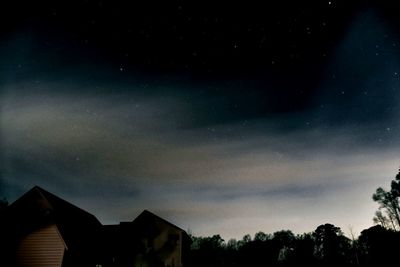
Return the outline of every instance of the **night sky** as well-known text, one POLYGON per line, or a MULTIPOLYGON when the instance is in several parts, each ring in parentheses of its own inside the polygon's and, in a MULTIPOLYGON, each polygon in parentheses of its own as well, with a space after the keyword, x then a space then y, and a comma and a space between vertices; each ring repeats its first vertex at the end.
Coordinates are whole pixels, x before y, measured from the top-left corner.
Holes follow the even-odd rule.
POLYGON ((225 238, 238 238, 261 230, 267 233, 287 229, 300 233, 311 231, 321 224, 330 222, 346 232, 351 228, 358 232, 372 225, 372 219, 378 206, 371 197, 378 186, 388 187, 397 172, 400 162, 400 12, 393 1, 265 1, 264 5, 247 1, 237 3, 180 1, 130 1, 51 1, 16 1, 0 5, 0 196, 11 202, 33 186, 38 185, 95 215, 104 224, 133 220, 143 209, 148 209, 197 235, 221 234, 225 238))

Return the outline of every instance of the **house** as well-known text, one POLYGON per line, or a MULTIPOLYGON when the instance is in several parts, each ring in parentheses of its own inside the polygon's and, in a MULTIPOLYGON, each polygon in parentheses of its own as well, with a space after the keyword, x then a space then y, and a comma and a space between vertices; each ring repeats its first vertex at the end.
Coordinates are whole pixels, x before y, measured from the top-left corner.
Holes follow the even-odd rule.
POLYGON ((10 266, 23 267, 44 267, 95 266, 101 263, 101 255, 99 245, 99 235, 102 225, 93 215, 77 207, 37 186, 35 186, 29 191, 9 206, 6 215, 6 224, 7 232, 6 239, 9 245, 8 263, 10 266))
MULTIPOLYGON (((180 267, 184 266, 185 258, 189 249, 191 240, 187 233, 182 229, 145 209, 133 222, 134 228, 139 230, 139 239, 145 249, 146 253, 153 252, 157 258, 162 262, 164 266, 175 267, 180 267)), ((144 254, 137 257, 135 266, 140 267, 141 256, 147 256, 144 254)))
POLYGON ((87 267, 126 267, 130 266, 145 267, 183 267, 190 243, 190 239, 184 230, 145 209, 133 222, 122 222, 116 225, 102 225, 95 216, 37 186, 35 186, 9 206, 1 217, 0 248, 0 266, 21 267, 87 267))
POLYGON ((104 226, 104 235, 108 241, 108 248, 106 249, 109 253, 109 266, 123 266, 148 267, 152 266, 156 267, 160 266, 165 267, 180 267, 185 266, 186 257, 190 246, 190 238, 184 230, 145 209, 137 218, 131 222, 122 222, 118 225, 108 225, 104 226))

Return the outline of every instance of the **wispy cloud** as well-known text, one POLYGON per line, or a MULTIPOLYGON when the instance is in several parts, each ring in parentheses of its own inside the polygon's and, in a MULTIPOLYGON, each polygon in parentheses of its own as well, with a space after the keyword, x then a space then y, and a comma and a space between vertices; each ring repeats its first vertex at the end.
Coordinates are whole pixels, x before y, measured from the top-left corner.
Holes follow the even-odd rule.
POLYGON ((276 126, 277 119, 271 120, 263 119, 251 121, 191 128, 186 113, 197 114, 180 96, 165 97, 127 92, 112 95, 96 94, 83 88, 67 94, 59 90, 53 91, 57 83, 40 84, 41 91, 4 93, 1 101, 2 175, 8 197, 13 199, 33 185, 38 184, 72 201, 92 212, 105 222, 116 222, 120 220, 131 220, 141 209, 150 208, 180 224, 189 227, 197 234, 209 234, 214 231, 229 237, 259 230, 270 231, 288 228, 298 231, 310 231, 319 224, 329 221, 345 227, 349 224, 361 228, 369 225, 373 213, 374 205, 370 197, 376 187, 387 184, 398 164, 399 139, 392 139, 391 146, 366 142, 372 139, 368 130, 372 125, 345 125, 333 128, 304 127, 291 131, 283 130, 276 126))

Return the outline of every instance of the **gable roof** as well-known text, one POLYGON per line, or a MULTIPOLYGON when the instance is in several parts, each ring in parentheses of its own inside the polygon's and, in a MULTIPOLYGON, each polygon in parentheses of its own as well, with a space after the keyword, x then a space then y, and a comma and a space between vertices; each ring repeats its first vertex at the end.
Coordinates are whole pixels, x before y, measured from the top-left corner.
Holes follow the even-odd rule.
POLYGON ((23 210, 29 213, 36 212, 47 213, 57 213, 58 216, 68 217, 73 216, 77 219, 83 220, 87 222, 89 221, 100 224, 96 217, 88 212, 68 202, 49 192, 38 186, 34 186, 34 187, 10 205, 10 209, 23 210))
POLYGON ((143 212, 136 217, 133 221, 134 224, 137 225, 145 225, 155 221, 163 222, 162 223, 174 228, 184 233, 184 235, 187 235, 186 231, 172 223, 166 220, 147 210, 144 210, 143 212))
POLYGON ((31 231, 38 227, 52 223, 56 224, 64 240, 67 245, 80 243, 80 240, 84 241, 92 232, 101 227, 101 224, 95 216, 49 192, 38 186, 34 186, 34 187, 10 205, 8 209, 9 217, 10 218, 14 229, 21 234, 31 231))

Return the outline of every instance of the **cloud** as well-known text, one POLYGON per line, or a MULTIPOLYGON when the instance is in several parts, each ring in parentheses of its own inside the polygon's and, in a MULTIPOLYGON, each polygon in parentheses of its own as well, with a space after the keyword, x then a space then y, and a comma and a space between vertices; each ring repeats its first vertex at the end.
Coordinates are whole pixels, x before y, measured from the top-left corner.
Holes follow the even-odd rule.
MULTIPOLYGON (((222 233, 226 238, 262 230, 268 232, 285 228, 300 232, 313 230, 318 224, 329 221, 346 227, 347 222, 361 228, 369 224, 373 214, 374 204, 370 198, 375 188, 388 183, 398 164, 398 139, 393 139, 392 146, 381 146, 368 143, 370 125, 347 125, 335 128, 302 127, 294 131, 283 130, 276 126, 280 118, 249 121, 245 124, 235 123, 191 128, 187 114, 197 114, 180 96, 162 96, 124 91, 120 94, 98 94, 85 88, 68 93, 64 90, 52 90, 58 87, 57 83, 40 83, 40 90, 4 92, 1 102, 2 180, 9 198, 13 200, 36 183, 92 212, 104 222, 113 223, 123 220, 131 220, 144 208, 150 209, 184 227, 189 227, 197 234, 222 233)), ((24 88, 30 84, 21 84, 24 88)))

